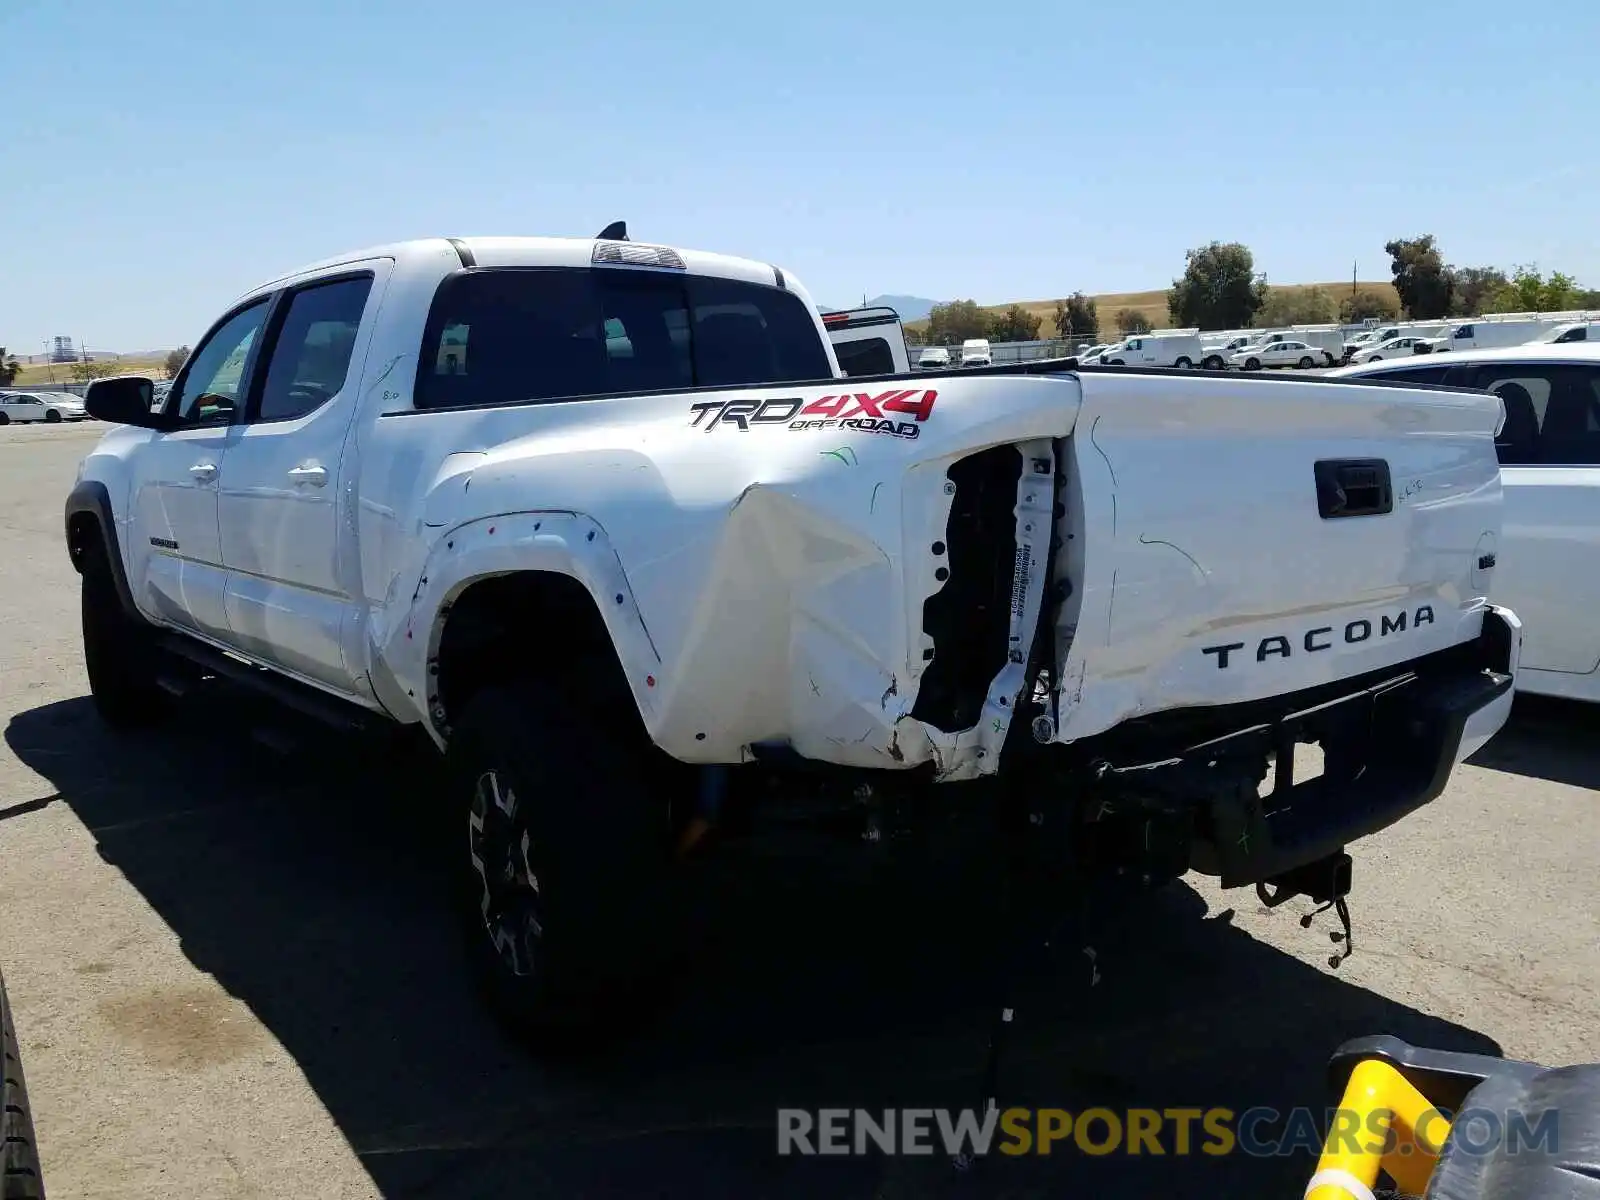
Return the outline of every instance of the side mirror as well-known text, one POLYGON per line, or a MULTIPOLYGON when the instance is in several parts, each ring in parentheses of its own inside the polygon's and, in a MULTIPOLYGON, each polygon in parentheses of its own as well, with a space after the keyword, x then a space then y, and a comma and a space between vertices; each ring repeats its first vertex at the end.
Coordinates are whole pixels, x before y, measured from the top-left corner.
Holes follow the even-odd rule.
POLYGON ((164 415, 152 411, 154 383, 150 378, 135 376, 120 376, 95 381, 89 387, 85 397, 85 409, 89 416, 112 423, 153 429, 165 427, 164 415))

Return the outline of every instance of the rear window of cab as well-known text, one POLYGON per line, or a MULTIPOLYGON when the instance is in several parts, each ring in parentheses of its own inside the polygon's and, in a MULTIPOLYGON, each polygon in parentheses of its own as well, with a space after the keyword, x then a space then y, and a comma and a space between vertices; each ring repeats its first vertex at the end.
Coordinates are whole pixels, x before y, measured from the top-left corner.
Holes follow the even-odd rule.
POLYGON ((828 380, 834 378, 825 343, 808 306, 792 292, 757 284, 706 276, 611 268, 468 268, 447 278, 436 293, 427 323, 415 391, 416 408, 469 407, 648 392, 828 380))

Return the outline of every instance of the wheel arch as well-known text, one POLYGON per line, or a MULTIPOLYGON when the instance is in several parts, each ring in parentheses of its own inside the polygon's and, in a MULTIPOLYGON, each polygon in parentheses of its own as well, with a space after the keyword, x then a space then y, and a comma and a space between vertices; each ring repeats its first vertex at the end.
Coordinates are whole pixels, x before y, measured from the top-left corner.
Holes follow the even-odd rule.
POLYGON ((447 743, 451 724, 472 694, 486 686, 518 679, 541 678, 570 691, 582 702, 614 706, 619 718, 648 731, 653 723, 662 665, 617 556, 597 521, 570 513, 520 514, 475 520, 439 538, 420 579, 404 631, 395 638, 421 651, 422 660, 411 673, 418 682, 408 687, 435 739, 447 743))
POLYGON ((97 480, 82 480, 75 485, 66 500, 64 516, 66 545, 70 561, 77 572, 82 575, 86 556, 96 544, 105 553, 120 602, 128 615, 143 619, 133 599, 121 550, 109 492, 104 483, 97 480))

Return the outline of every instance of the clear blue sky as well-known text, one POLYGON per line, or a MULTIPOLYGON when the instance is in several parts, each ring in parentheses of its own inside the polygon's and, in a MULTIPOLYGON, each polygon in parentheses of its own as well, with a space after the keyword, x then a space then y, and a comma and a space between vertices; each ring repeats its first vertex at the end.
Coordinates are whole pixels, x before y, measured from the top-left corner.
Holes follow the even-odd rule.
POLYGON ((590 234, 623 217, 635 237, 774 260, 802 277, 821 304, 844 305, 883 292, 995 302, 1168 285, 1188 248, 1213 239, 1244 240, 1271 281, 1303 281, 1387 277, 1384 240, 1431 230, 1451 261, 1466 265, 1535 262, 1599 287, 1600 2, 1198 3, 853 3, 283 0, 259 5, 207 0, 0 0, 0 129, 7 171, 0 193, 0 344, 31 351, 58 332, 116 351, 191 343, 231 298, 262 279, 335 252, 409 236, 496 233, 590 234))

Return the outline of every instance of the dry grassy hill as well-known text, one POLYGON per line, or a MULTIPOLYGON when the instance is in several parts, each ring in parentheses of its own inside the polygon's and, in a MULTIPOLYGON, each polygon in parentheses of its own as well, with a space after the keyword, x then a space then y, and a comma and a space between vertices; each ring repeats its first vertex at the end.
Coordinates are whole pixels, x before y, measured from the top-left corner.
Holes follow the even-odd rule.
MULTIPOLYGON (((64 384, 74 382, 69 364, 22 363, 20 373, 13 382, 18 385, 38 386, 53 383, 64 384)), ((122 356, 115 361, 115 374, 142 374, 158 379, 162 377, 165 352, 159 354, 129 355, 122 356)))
MULTIPOLYGON (((1148 291, 1093 295, 1103 335, 1115 334, 1114 316, 1123 309, 1132 309, 1142 314, 1157 328, 1170 327, 1170 321, 1166 303, 1167 288, 1148 291)), ((1022 308, 1042 318, 1041 336, 1054 336, 1053 318, 1056 299, 1019 301, 1022 308)), ((1340 283, 1274 285, 1271 292, 1296 294, 1318 287, 1339 299, 1349 294, 1351 285, 1347 281, 1340 283)), ((1398 305, 1398 297, 1390 281, 1357 283, 1358 290, 1376 292, 1392 297, 1398 305)), ((1008 303, 985 306, 986 311, 1001 312, 1010 307, 1008 303)), ((926 329, 927 321, 907 322, 908 329, 926 329)))

